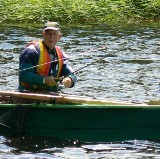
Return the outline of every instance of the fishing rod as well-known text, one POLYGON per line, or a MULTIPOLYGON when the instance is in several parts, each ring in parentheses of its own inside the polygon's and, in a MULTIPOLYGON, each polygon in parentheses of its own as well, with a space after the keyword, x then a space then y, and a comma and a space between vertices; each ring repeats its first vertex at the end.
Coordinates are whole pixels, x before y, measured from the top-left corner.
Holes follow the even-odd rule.
MULTIPOLYGON (((19 72, 26 71, 27 70, 41 66, 52 63, 55 63, 61 60, 66 60, 70 58, 63 58, 61 59, 52 61, 38 65, 37 65, 30 67, 29 67, 25 69, 19 70, 19 72)), ((92 65, 97 62, 104 59, 104 57, 100 59, 98 59, 78 69, 71 73, 72 74, 77 73, 81 70, 91 65, 92 65)), ((55 80, 58 80, 56 81, 60 80, 60 81, 64 79, 66 77, 64 76, 57 78, 55 76, 55 80)), ((108 59, 107 62, 110 62, 108 59)))
MULTIPOLYGON (((98 59, 88 64, 87 64, 84 66, 74 71, 73 73, 76 73, 85 68, 91 65, 93 65, 93 64, 98 62, 99 61, 103 60, 104 58, 105 57, 98 59)), ((106 61, 110 63, 110 61, 108 60, 106 61)))
MULTIPOLYGON (((76 73, 85 68, 89 66, 94 64, 95 63, 104 59, 104 57, 99 59, 98 59, 80 68, 74 71, 73 73, 76 73)), ((106 49, 106 46, 104 46, 102 47, 88 51, 87 51, 83 53, 93 52, 100 51, 106 49)), ((108 59, 107 62, 110 62, 108 59)))
MULTIPOLYGON (((93 65, 93 64, 98 62, 99 61, 103 60, 104 58, 105 57, 98 59, 88 64, 87 64, 84 66, 72 72, 71 74, 77 73, 81 70, 91 65, 93 65)), ((63 77, 56 78, 54 79, 61 81, 66 77, 68 76, 61 76, 63 77)), ((107 60, 108 63, 112 62, 108 60, 107 60)))
MULTIPOLYGON (((56 60, 41 64, 30 67, 20 70, 17 70, 20 72, 28 70, 34 68, 45 65, 52 63, 54 63, 58 62, 62 60, 66 60, 70 58, 62 58, 57 60, 56 60)), ((83 52, 85 53, 98 51, 103 50, 107 47, 105 46, 98 48, 96 50, 94 49, 89 51, 83 52)), ((97 60, 93 62, 75 71, 74 72, 74 73, 79 71, 84 68, 89 67, 87 66, 91 65, 97 61, 99 61, 97 60)), ((98 59, 100 60, 102 59, 98 59)))
MULTIPOLYGON (((62 58, 57 60, 56 60, 41 64, 30 67, 20 70, 18 71, 20 72, 28 70, 34 68, 45 65, 52 63, 54 63, 58 62, 62 60, 66 60, 70 58, 62 58)), ((77 73, 81 70, 91 65, 92 65, 97 62, 104 59, 104 57, 100 59, 98 59, 78 69, 71 73, 72 74, 77 73)), ((100 51, 106 49, 106 46, 104 46, 102 47, 88 51, 84 52, 83 55, 84 53, 93 52, 100 51)), ((64 79, 66 77, 63 76, 58 78, 55 77, 56 80, 60 80, 60 81, 64 79)), ((110 62, 108 59, 107 62, 110 62)))
POLYGON ((37 65, 30 67, 20 70, 18 71, 20 72, 28 70, 34 68, 45 65, 52 63, 55 63, 61 61, 62 60, 66 60, 70 58, 62 58, 57 60, 56 60, 45 63, 37 65))

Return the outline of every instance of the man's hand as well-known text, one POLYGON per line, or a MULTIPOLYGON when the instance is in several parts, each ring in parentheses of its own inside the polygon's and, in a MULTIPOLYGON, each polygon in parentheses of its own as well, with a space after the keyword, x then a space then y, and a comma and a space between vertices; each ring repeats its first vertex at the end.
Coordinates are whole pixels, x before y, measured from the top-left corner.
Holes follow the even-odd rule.
POLYGON ((49 76, 47 77, 45 77, 45 84, 48 86, 52 87, 53 86, 57 86, 57 83, 55 79, 53 78, 55 77, 49 76))
POLYGON ((61 83, 62 84, 67 88, 71 87, 72 83, 72 79, 69 77, 67 77, 63 79, 61 83))

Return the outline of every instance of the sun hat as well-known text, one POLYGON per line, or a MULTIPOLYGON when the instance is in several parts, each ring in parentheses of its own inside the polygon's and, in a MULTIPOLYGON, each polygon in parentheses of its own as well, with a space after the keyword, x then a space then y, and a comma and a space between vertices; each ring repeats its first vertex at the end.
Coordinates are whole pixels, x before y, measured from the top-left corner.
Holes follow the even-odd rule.
POLYGON ((58 22, 46 22, 44 26, 44 27, 43 31, 48 30, 60 30, 60 24, 59 26, 58 22))

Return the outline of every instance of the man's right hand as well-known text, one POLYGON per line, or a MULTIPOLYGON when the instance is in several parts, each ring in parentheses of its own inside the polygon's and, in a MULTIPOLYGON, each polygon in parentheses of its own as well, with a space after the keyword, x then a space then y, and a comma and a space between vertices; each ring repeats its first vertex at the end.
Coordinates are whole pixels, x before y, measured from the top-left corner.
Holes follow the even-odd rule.
POLYGON ((45 77, 45 84, 48 86, 52 87, 53 86, 57 86, 57 83, 54 77, 50 76, 46 76, 48 77, 45 77))

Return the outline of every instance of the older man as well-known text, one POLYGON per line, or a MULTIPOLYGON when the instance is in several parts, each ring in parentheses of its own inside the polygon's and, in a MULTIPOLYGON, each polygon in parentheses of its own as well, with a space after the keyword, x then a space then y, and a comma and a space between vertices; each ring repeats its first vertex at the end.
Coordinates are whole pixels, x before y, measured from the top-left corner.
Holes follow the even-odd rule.
POLYGON ((57 82, 60 78, 61 85, 62 84, 67 88, 73 87, 76 83, 77 79, 72 68, 70 67, 67 55, 61 51, 61 49, 57 46, 56 45, 62 36, 59 24, 56 22, 46 22, 42 33, 43 39, 42 41, 36 41, 29 43, 23 51, 20 57, 19 70, 20 68, 19 77, 19 90, 22 91, 26 90, 31 91, 56 91, 58 90, 58 86, 57 82))

